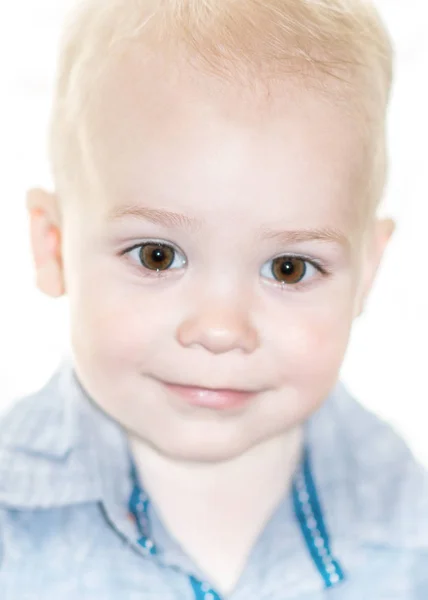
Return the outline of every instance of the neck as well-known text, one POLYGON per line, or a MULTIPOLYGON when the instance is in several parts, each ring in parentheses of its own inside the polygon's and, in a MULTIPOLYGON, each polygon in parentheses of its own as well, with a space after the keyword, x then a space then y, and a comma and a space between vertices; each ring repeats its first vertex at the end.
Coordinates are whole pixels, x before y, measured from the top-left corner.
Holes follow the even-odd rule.
POLYGON ((184 494, 201 496, 210 495, 213 489, 220 490, 228 495, 245 494, 254 488, 264 487, 268 489, 277 486, 280 480, 285 491, 290 483, 301 454, 303 441, 302 428, 297 428, 280 436, 267 440, 237 457, 217 463, 185 462, 161 455, 145 443, 135 438, 130 439, 131 448, 139 475, 147 492, 156 496, 163 491, 167 493, 173 488, 175 497, 179 489, 184 494))
POLYGON ((183 549, 223 594, 228 594, 235 588, 254 544, 283 497, 288 492, 300 457, 303 444, 302 427, 265 442, 234 459, 216 464, 184 463, 162 456, 138 440, 131 440, 131 447, 139 474, 145 489, 171 536, 177 540, 183 549))

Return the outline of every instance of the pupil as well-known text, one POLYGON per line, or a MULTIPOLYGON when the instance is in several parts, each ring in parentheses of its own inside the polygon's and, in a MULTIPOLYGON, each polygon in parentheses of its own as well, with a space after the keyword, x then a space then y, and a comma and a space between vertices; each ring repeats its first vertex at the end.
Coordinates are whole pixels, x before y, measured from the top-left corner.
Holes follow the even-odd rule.
POLYGON ((293 273, 295 268, 294 269, 294 265, 289 261, 285 261, 287 262, 283 262, 281 266, 281 273, 284 275, 289 275, 293 273))
POLYGON ((152 252, 152 260, 155 262, 163 262, 165 259, 164 251, 161 249, 157 249, 152 252))

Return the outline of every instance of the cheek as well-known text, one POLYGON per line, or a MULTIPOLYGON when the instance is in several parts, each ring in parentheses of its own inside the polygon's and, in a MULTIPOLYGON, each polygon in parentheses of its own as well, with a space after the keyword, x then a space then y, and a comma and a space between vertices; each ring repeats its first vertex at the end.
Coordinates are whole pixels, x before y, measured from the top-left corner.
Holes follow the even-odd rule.
POLYGON ((75 351, 81 355, 96 357, 117 367, 126 363, 144 363, 163 338, 166 326, 167 307, 163 306, 158 297, 137 286, 124 287, 110 284, 99 277, 95 284, 81 282, 71 299, 72 311, 72 338, 75 351), (78 288, 82 293, 75 293, 78 288))
POLYGON ((341 365, 346 349, 352 324, 352 314, 349 303, 343 302, 341 306, 322 304, 315 306, 297 309, 284 325, 280 343, 281 347, 279 354, 282 358, 284 363, 291 367, 286 371, 293 373, 297 379, 305 378, 308 382, 327 377, 335 377, 341 365))
POLYGON ((351 324, 350 318, 345 316, 341 317, 337 315, 327 315, 321 319, 315 319, 308 321, 305 333, 306 344, 305 351, 306 359, 305 363, 310 370, 313 376, 322 375, 332 371, 334 372, 339 369, 348 343, 351 324))

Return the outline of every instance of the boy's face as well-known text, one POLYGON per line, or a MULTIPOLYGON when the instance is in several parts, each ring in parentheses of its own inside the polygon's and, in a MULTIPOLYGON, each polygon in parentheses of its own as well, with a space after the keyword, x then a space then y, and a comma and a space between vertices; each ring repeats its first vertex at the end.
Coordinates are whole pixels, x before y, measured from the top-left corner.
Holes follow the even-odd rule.
POLYGON ((29 196, 40 287, 51 294, 61 293, 63 284, 70 300, 73 348, 77 373, 90 396, 128 431, 171 457, 210 461, 225 460, 302 422, 318 407, 335 384, 348 341, 352 321, 360 311, 390 232, 389 223, 379 223, 370 229, 358 225, 358 181, 364 161, 363 146, 351 117, 309 92, 278 91, 278 98, 269 105, 229 92, 216 93, 193 81, 179 84, 137 76, 130 67, 109 77, 91 126, 93 163, 88 191, 72 202, 64 203, 62 225, 56 224, 53 200, 39 192, 29 196), (218 393, 174 387, 169 384, 207 389, 243 391, 247 394, 218 393), (61 236, 61 244, 55 248, 55 227, 61 236))

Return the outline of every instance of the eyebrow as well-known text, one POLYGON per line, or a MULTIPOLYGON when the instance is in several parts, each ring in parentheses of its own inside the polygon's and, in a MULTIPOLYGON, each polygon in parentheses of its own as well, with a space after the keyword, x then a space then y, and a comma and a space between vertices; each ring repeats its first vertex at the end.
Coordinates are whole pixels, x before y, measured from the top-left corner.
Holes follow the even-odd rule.
POLYGON ((177 213, 164 210, 154 209, 136 205, 130 205, 128 206, 118 207, 109 212, 107 220, 111 222, 127 218, 141 219, 169 228, 183 228, 192 231, 198 230, 202 225, 202 221, 177 213))
POLYGON ((277 231, 269 229, 261 229, 261 237, 265 239, 273 239, 287 243, 300 243, 312 241, 316 241, 336 244, 345 247, 349 246, 349 240, 343 232, 335 228, 328 227, 326 228, 304 229, 298 230, 277 231))
MULTIPOLYGON (((127 218, 131 218, 148 221, 169 228, 182 228, 192 232, 200 230, 203 225, 203 221, 182 214, 160 209, 154 209, 138 205, 115 207, 108 215, 108 221, 111 222, 127 218)), ((328 243, 333 243, 345 247, 349 247, 349 241, 346 235, 338 229, 329 227, 323 228, 292 230, 275 230, 268 228, 261 227, 259 230, 259 235, 261 239, 272 239, 284 243, 301 243, 313 241, 328 243)))

